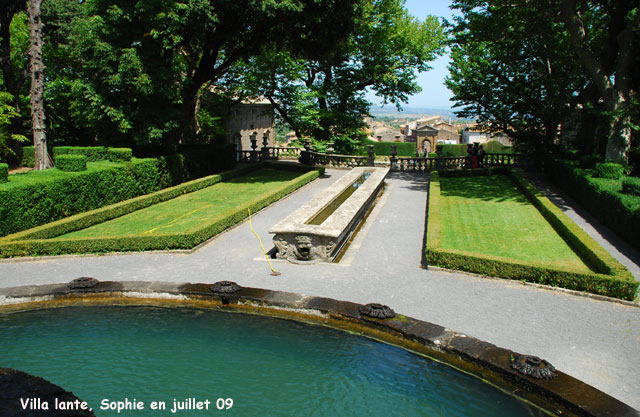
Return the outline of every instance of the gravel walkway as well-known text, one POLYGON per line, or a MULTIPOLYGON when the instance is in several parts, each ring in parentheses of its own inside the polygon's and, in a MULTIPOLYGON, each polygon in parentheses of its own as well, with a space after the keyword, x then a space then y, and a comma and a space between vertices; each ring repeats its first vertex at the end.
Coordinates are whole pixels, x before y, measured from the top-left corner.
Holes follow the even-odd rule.
MULTIPOLYGON (((191 254, 151 253, 104 256, 79 256, 17 261, 0 261, 0 287, 63 282, 81 276, 91 276, 104 280, 143 280, 209 282, 230 279, 244 286, 259 287, 364 303, 379 302, 389 305, 400 313, 438 324, 518 352, 537 355, 548 360, 559 369, 639 409, 640 363, 640 308, 609 301, 602 301, 506 280, 485 278, 459 273, 420 269, 425 226, 426 180, 424 175, 393 173, 388 177, 386 190, 363 228, 339 264, 296 265, 281 261, 273 262, 274 267, 283 274, 272 277, 259 244, 246 222, 219 236, 191 254)), ((268 228, 305 202, 316 192, 343 175, 344 171, 328 170, 327 175, 253 216, 253 226, 270 249, 268 228)), ((632 253, 628 260, 637 273, 639 263, 632 253)), ((565 201, 567 210, 578 213, 569 202, 565 201)), ((597 224, 590 224, 596 230, 601 230, 597 224)))

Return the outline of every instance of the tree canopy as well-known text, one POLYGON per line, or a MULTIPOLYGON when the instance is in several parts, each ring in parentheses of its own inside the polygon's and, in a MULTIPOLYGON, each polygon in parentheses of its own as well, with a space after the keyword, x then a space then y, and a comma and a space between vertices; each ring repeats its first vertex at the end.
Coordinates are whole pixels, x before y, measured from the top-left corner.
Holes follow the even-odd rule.
POLYGON ((451 6, 463 14, 448 25, 451 38, 452 62, 447 83, 462 110, 458 114, 468 117, 476 116, 489 129, 506 131, 521 145, 526 145, 540 151, 548 150, 559 133, 566 136, 572 131, 578 146, 588 152, 606 152, 608 159, 616 160, 623 159, 630 146, 634 115, 638 111, 637 98, 638 79, 631 74, 629 65, 638 61, 638 7, 629 2, 594 1, 551 0, 536 2, 510 2, 502 0, 455 0, 451 6), (595 138, 595 132, 603 133, 595 138))
POLYGON ((353 11, 353 18, 345 15, 339 25, 321 28, 327 34, 318 38, 329 42, 302 42, 286 50, 271 46, 263 48, 262 53, 237 68, 245 80, 249 92, 267 97, 273 104, 278 113, 295 131, 298 137, 306 136, 325 141, 335 142, 337 151, 353 152, 363 136, 363 117, 368 115, 370 103, 365 97, 366 90, 373 91, 386 102, 399 106, 421 89, 416 82, 417 73, 430 69, 428 63, 442 53, 445 39, 444 30, 436 17, 430 16, 423 22, 408 14, 401 0, 358 1, 353 11))

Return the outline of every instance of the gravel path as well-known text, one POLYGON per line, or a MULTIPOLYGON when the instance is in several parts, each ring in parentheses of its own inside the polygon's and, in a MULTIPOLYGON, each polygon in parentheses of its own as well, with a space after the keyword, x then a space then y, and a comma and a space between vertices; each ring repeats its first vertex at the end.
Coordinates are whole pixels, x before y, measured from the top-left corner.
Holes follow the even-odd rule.
MULTIPOLYGON (((191 254, 151 253, 104 256, 78 256, 16 261, 0 261, 0 287, 65 282, 80 276, 92 276, 102 280, 141 280, 213 282, 225 279, 233 280, 244 286, 259 287, 364 303, 379 302, 389 305, 400 313, 438 324, 518 352, 537 355, 548 360, 559 369, 640 410, 640 398, 637 388, 640 384, 640 308, 615 302, 597 300, 506 280, 483 278, 460 273, 420 269, 425 226, 426 180, 424 175, 393 173, 388 177, 386 190, 340 264, 296 265, 275 260, 272 265, 283 274, 272 277, 259 244, 246 222, 219 236, 191 254)), ((316 192, 343 175, 344 171, 328 170, 327 175, 253 216, 253 226, 270 249, 269 227, 305 202, 316 192)), ((636 277, 639 270, 636 255, 626 249, 627 256, 621 252, 613 256, 625 256, 636 277)), ((566 209, 578 214, 571 202, 564 200, 566 209)), ((594 231, 602 230, 597 224, 591 223, 594 231)))

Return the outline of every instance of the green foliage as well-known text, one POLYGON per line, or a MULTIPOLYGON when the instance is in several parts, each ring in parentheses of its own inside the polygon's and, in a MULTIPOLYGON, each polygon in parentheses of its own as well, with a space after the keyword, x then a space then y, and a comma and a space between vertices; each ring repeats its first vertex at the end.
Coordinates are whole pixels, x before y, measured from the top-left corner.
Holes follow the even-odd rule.
POLYGON ((640 197, 640 178, 636 177, 624 177, 622 180, 622 186, 621 193, 628 194, 640 197))
POLYGON ((639 284, 627 270, 545 197, 540 194, 535 188, 511 169, 506 169, 508 174, 558 233, 563 237, 588 265, 595 269, 598 273, 583 273, 566 269, 554 269, 538 263, 506 261, 499 257, 483 255, 457 250, 443 249, 441 245, 443 223, 441 215, 443 207, 440 186, 440 174, 432 171, 430 180, 426 257, 430 265, 466 271, 517 280, 521 280, 599 294, 629 300, 634 299, 639 284))
POLYGON ((579 164, 580 168, 585 169, 595 169, 597 164, 603 161, 602 157, 598 155, 584 155, 579 158, 579 164))
POLYGON ((593 215, 599 221, 613 230, 637 249, 640 249, 640 197, 621 193, 620 182, 607 179, 590 177, 590 171, 579 168, 575 161, 567 161, 551 158, 545 161, 545 172, 553 181, 593 215))
POLYGON ((377 155, 383 155, 387 156, 391 155, 391 150, 393 145, 397 145, 397 157, 411 157, 415 156, 416 149, 415 144, 411 143, 401 142, 379 142, 368 140, 365 145, 374 145, 374 153, 377 155))
POLYGON ((10 235, 1 240, 10 241, 44 239, 54 238, 61 235, 90 227, 153 205, 162 202, 175 198, 181 195, 197 191, 215 184, 252 171, 258 168, 259 163, 242 168, 202 178, 123 201, 104 207, 81 213, 10 235))
POLYGON ((504 0, 455 0, 450 7, 461 13, 450 26, 452 62, 449 67, 450 71, 446 84, 453 93, 456 106, 463 109, 456 114, 462 117, 477 118, 480 124, 496 131, 504 131, 520 145, 526 146, 528 150, 539 154, 551 147, 559 126, 575 106, 575 96, 585 85, 585 76, 572 51, 568 35, 559 21, 551 16, 552 8, 546 2, 530 2, 513 7, 512 3, 504 0))
POLYGON ((506 146, 497 141, 493 140, 491 140, 486 143, 482 144, 483 147, 486 153, 508 153, 510 154, 514 152, 511 146, 506 146))
POLYGON ((108 160, 112 162, 126 162, 131 160, 132 156, 132 150, 129 148, 107 148, 106 152, 108 160))
POLYGON ((31 146, 25 146, 23 147, 22 148, 22 157, 20 165, 24 167, 34 167, 35 165, 35 147, 31 146))
POLYGON ((597 177, 618 180, 622 177, 624 168, 621 164, 607 162, 603 163, 597 163, 595 169, 597 177))
MULTIPOLYGON (((312 24, 316 20, 333 19, 331 11, 335 5, 333 0, 231 1, 198 0, 183 2, 173 0, 149 2, 93 0, 84 2, 69 0, 50 0, 43 5, 45 28, 52 28, 47 34, 50 45, 48 67, 55 75, 48 90, 47 103, 56 117, 51 121, 57 133, 76 136, 78 142, 97 139, 99 143, 114 146, 133 146, 137 144, 189 143, 208 139, 224 130, 222 115, 200 98, 213 85, 217 86, 215 95, 231 97, 238 82, 226 74, 238 60, 247 60, 268 42, 278 48, 288 47, 302 38, 319 40, 318 28, 312 24)), ((347 0, 344 7, 352 7, 353 0, 347 0)))
POLYGON ((295 130, 298 137, 312 137, 320 141, 336 143, 336 151, 343 153, 361 150, 344 138, 356 139, 363 134, 363 116, 368 115, 369 103, 364 95, 366 90, 373 91, 387 103, 399 105, 407 101, 409 96, 421 91, 416 82, 417 73, 430 69, 428 64, 442 52, 445 36, 437 17, 429 16, 422 22, 408 14, 401 0, 380 0, 370 1, 358 0, 348 7, 342 2, 336 2, 327 22, 316 22, 319 37, 305 37, 292 49, 265 48, 260 56, 237 68, 238 77, 244 77, 252 94, 268 97, 274 102, 276 111, 295 130))
POLYGON ((0 183, 3 183, 8 181, 8 168, 9 170, 8 164, 4 163, 0 163, 0 183))
POLYGON ((55 169, 11 175, 8 183, 0 184, 0 220, 0 235, 2 236, 89 210, 158 190, 168 185, 162 182, 165 177, 161 171, 159 161, 152 159, 135 159, 126 164, 117 164, 106 162, 89 163, 87 171, 77 172, 65 172, 55 169))
POLYGON ((467 144, 446 144, 442 146, 442 156, 447 157, 454 157, 467 156, 467 144))
MULTIPOLYGON (((243 220, 248 216, 248 208, 254 213, 318 177, 319 171, 313 170, 303 174, 295 179, 285 183, 273 191, 257 196, 247 196, 246 202, 225 212, 189 231, 177 233, 152 235, 144 234, 118 237, 63 239, 54 237, 67 232, 84 228, 122 215, 125 211, 129 213, 157 202, 158 194, 141 197, 88 213, 8 237, 0 240, 0 257, 55 255, 73 253, 94 253, 178 249, 190 249, 243 220)), ((209 177, 195 181, 199 190, 209 185, 205 184, 235 177, 240 173, 252 171, 260 166, 255 165, 247 169, 237 170, 226 175, 209 177)), ((164 190, 179 195, 190 191, 173 189, 164 190)))
POLYGON ((59 155, 55 157, 55 164, 58 169, 62 171, 69 172, 74 172, 85 171, 87 168, 87 156, 78 154, 74 155, 68 154, 70 155, 59 155))
POLYGON ((57 146, 53 148, 54 155, 57 159, 57 157, 63 155, 83 155, 87 157, 87 162, 94 162, 99 161, 108 160, 107 151, 106 147, 98 146, 87 147, 73 146, 57 146))
POLYGON ((175 185, 182 182, 227 170, 233 169, 236 164, 236 153, 234 145, 230 144, 223 145, 185 145, 178 147, 178 154, 164 154, 162 148, 150 147, 136 147, 136 155, 148 157, 155 157, 159 159, 162 165, 162 170, 167 176, 168 182, 175 185))

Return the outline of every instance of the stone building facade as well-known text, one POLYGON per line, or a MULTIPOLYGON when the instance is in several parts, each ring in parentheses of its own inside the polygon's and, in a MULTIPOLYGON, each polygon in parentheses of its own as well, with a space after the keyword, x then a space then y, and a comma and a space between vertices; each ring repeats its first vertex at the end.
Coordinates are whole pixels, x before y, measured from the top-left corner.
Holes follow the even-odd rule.
POLYGON ((273 107, 267 99, 247 99, 231 107, 227 126, 228 130, 228 135, 227 139, 228 143, 236 144, 238 149, 247 150, 251 150, 251 135, 255 133, 257 140, 257 149, 262 148, 263 138, 267 133, 268 141, 268 146, 275 146, 275 124, 273 107))

